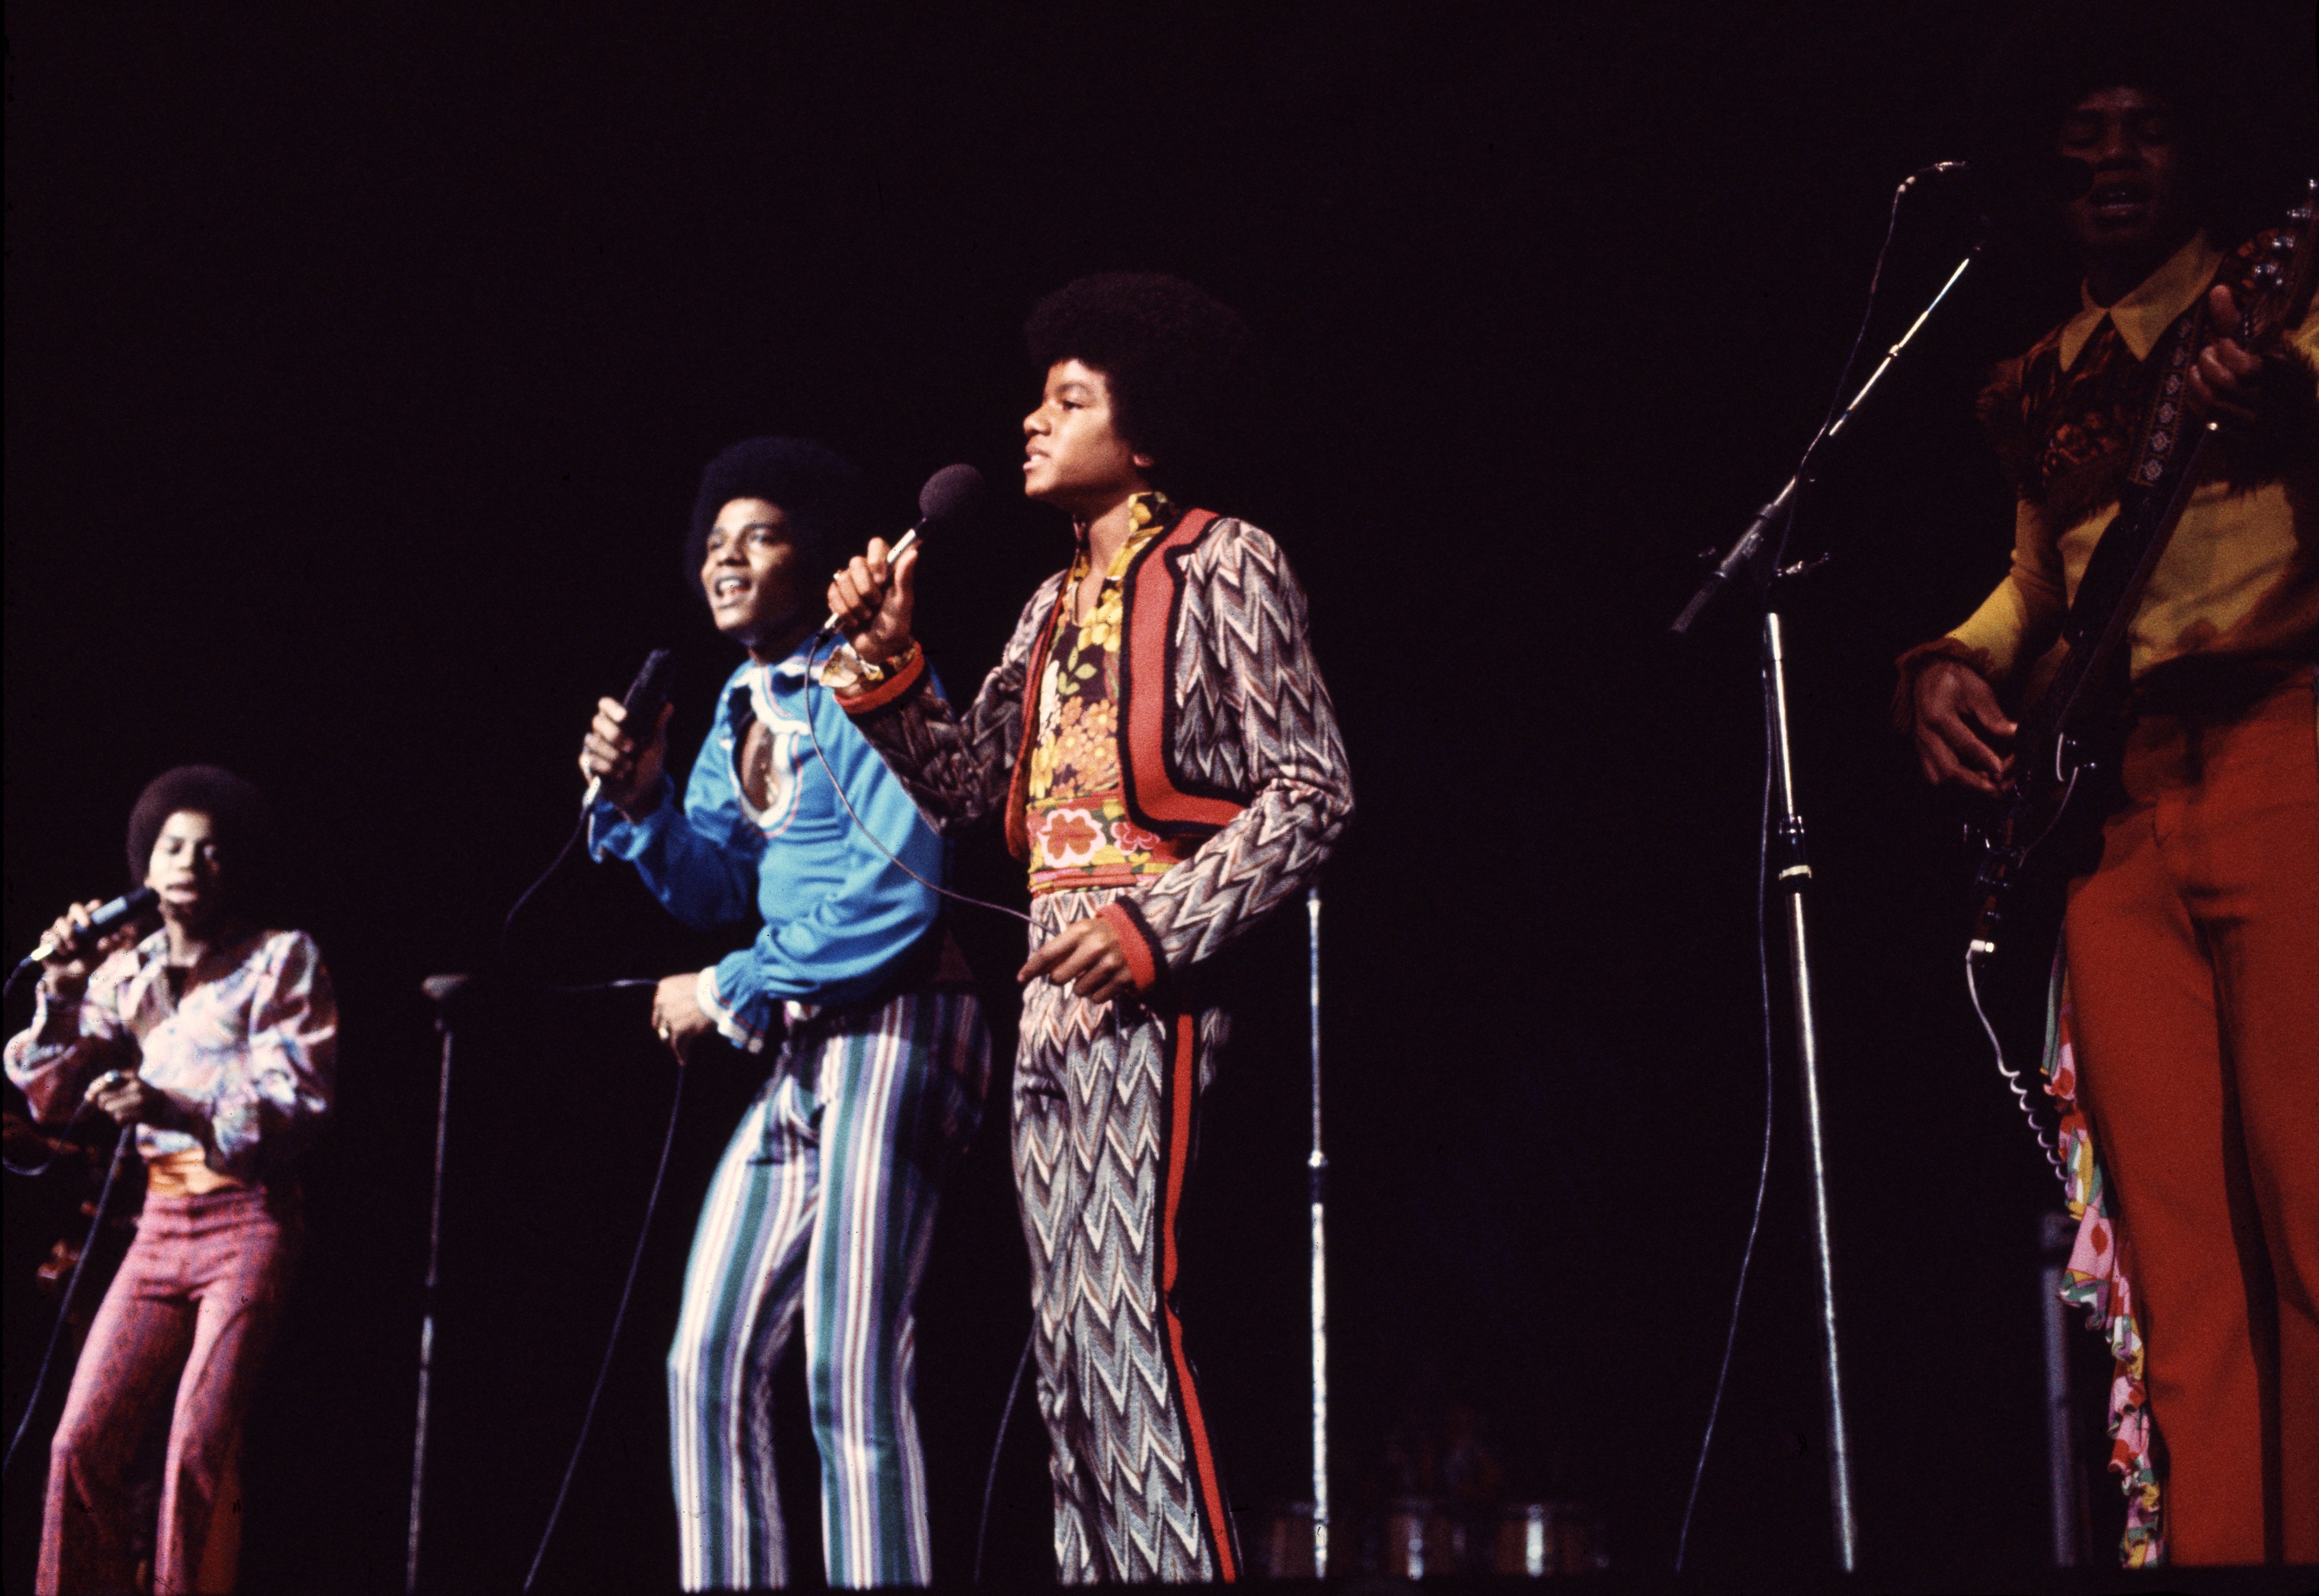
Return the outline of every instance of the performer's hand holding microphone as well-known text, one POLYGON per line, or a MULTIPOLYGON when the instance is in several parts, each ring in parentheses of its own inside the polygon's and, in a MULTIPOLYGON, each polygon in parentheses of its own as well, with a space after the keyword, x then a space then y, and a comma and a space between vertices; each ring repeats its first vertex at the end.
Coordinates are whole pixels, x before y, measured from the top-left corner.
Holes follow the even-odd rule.
POLYGON ((53 998, 77 999, 97 964, 121 948, 132 945, 145 929, 144 918, 158 901, 155 889, 145 886, 110 901, 94 899, 74 904, 53 924, 39 946, 16 968, 20 974, 35 964, 43 967, 42 988, 53 998))
POLYGON ((826 596, 834 622, 862 661, 875 667, 907 653, 912 645, 916 573, 920 551, 914 546, 902 547, 898 555, 882 538, 871 538, 864 554, 855 556, 834 576, 826 596))
POLYGON ((842 632, 858 657, 875 667, 906 654, 911 645, 919 533, 940 526, 951 529, 963 524, 979 507, 986 491, 983 479, 973 466, 961 464, 943 468, 925 482, 919 496, 920 519, 894 544, 872 537, 866 551, 834 574, 827 596, 829 613, 825 629, 842 632))
POLYGON ((673 658, 669 650, 654 650, 623 700, 600 698, 580 757, 580 767, 591 782, 582 806, 591 809, 600 796, 633 817, 640 799, 655 789, 665 767, 667 723, 673 709, 667 698, 673 658))

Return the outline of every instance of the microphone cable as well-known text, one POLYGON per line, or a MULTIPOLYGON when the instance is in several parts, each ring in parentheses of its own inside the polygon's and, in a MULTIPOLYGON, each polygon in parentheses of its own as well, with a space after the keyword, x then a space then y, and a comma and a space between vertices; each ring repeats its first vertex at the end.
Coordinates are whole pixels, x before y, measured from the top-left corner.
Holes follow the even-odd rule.
POLYGON ((687 1065, 679 1063, 666 1127, 639 1232, 618 1302, 604 1354, 586 1405, 581 1428, 564 1470, 551 1510, 520 1588, 523 1592, 530 1592, 550 1544, 582 1458, 613 1362, 663 1192, 684 1097, 687 1065))
MULTIPOLYGON (((132 1144, 136 1127, 133 1123, 122 1126, 81 1247, 74 1263, 24 1408, 0 1465, 0 1478, 13 1471, 14 1459, 41 1403, 62 1334, 77 1295, 87 1259, 97 1245, 127 1150, 132 1144)), ((66 1141, 94 1106, 85 1096, 61 1128, 47 1159, 34 1167, 0 1160, 0 1168, 28 1179, 48 1175, 66 1155, 66 1141)), ((7 979, 8 993, 28 969, 39 969, 37 962, 29 959, 20 963, 7 979)))
MULTIPOLYGON (((643 1224, 619 1300, 606 1352, 551 1512, 521 1589, 529 1592, 553 1536, 585 1445, 610 1368, 663 1188, 682 1098, 684 1074, 681 1065, 670 1117, 643 1224)), ((916 882, 946 899, 1010 916, 1037 931, 1032 916, 1011 906, 961 893, 926 879, 891 851, 859 815, 819 740, 811 698, 823 640, 837 638, 832 628, 822 627, 808 637, 802 694, 803 716, 814 753, 853 825, 887 860, 916 882)), ((1036 1341, 1035 1316, 1013 1374, 992 1451, 979 1516, 973 1582, 980 1583, 987 1528, 1002 1449, 1036 1341)), ((585 834, 589 816, 586 811, 552 861, 518 899, 503 920, 499 945, 502 961, 513 969, 511 931, 522 910, 564 863, 585 834)), ((653 980, 630 979, 546 988, 555 992, 584 992, 658 985, 653 980)))
POLYGON ((0 1167, 9 1173, 30 1178, 39 1178, 47 1175, 65 1155, 65 1141, 94 1105, 85 1096, 67 1122, 55 1134, 49 1157, 37 1166, 23 1166, 0 1159, 0 1167))
MULTIPOLYGON (((812 713, 811 695, 820 645, 826 638, 844 642, 831 627, 824 627, 808 640, 804 689, 804 717, 813 750, 840 801, 854 825, 885 857, 913 879, 947 899, 1014 917, 1037 932, 1036 923, 1026 914, 1013 907, 957 892, 925 879, 897 856, 862 819, 837 777, 819 741, 812 713)), ((1025 694, 1033 690, 1026 681, 1025 694)))
POLYGON ((0 1461, 0 1478, 13 1470, 13 1462, 40 1407, 63 1333, 77 1297, 90 1255, 95 1249, 124 1159, 134 1140, 136 1126, 132 1123, 121 1128, 80 1252, 70 1274, 23 1412, 14 1431, 5 1459, 0 1461))
POLYGON ((1034 1310, 1033 1319, 1007 1389, 1007 1394, 992 1448, 978 1520, 975 1555, 970 1583, 979 1586, 983 1582, 984 1554, 988 1525, 994 1497, 996 1482, 1004 1443, 1010 1428, 1012 1417, 1035 1345, 1038 1330, 1034 1310))
MULTIPOLYGON (((1760 822, 1755 914, 1764 1069, 1764 1132, 1757 1185, 1715 1388, 1679 1530, 1674 1572, 1683 1573, 1692 1525, 1731 1366, 1745 1294, 1766 1200, 1773 1135, 1775 1063, 1767 911, 1768 851, 1772 829, 1775 751, 1767 695, 1765 708, 1765 772, 1760 822)), ((1903 201, 1920 179, 1941 169, 1930 167, 1911 174, 1895 187, 1861 317, 1818 431, 1804 453, 1807 460, 1836 419, 1872 320, 1903 201)), ((1802 501, 1800 492, 1797 505, 1783 520, 1770 565, 1775 575, 1782 572, 1802 501)))
POLYGON ((1764 1072, 1763 1139, 1757 1184, 1714 1393, 1679 1530, 1674 1573, 1683 1573, 1691 1528, 1733 1358, 1744 1298, 1765 1204, 1773 1146, 1775 1072, 1767 911, 1768 854, 1773 822, 1773 748, 1767 723, 1764 793, 1759 828, 1759 854, 1755 897, 1755 921, 1764 1072))
MULTIPOLYGON (((636 1240, 621 1291, 600 1367, 584 1411, 582 1426, 564 1472, 551 1510, 520 1588, 530 1591, 553 1537, 586 1446, 617 1350, 663 1189, 683 1101, 687 1066, 680 1061, 663 1142, 636 1240)), ((511 975, 519 973, 512 936, 515 923, 530 902, 562 869, 587 833, 591 809, 584 806, 574 827, 549 864, 526 888, 503 918, 497 946, 501 964, 511 975)), ((537 990, 557 995, 586 994, 658 987, 657 978, 620 978, 600 982, 538 984, 537 990)))
MULTIPOLYGON (((1875 258, 1863 310, 1819 428, 1804 452, 1808 461, 1835 423, 1846 395, 1878 304, 1882 277, 1896 233, 1902 203, 1916 184, 1933 168, 1926 168, 1905 177, 1894 191, 1888 212, 1887 225, 1875 258)), ((1775 573, 1783 567, 1796 515, 1793 510, 1782 522, 1771 565, 1775 573)), ((1800 509, 1800 491, 1797 509, 1800 509)))
POLYGON ((502 966, 511 973, 517 969, 512 943, 512 931, 519 917, 532 900, 560 870, 586 834, 591 816, 591 807, 584 803, 579 817, 567 839, 550 862, 520 895, 503 918, 498 942, 498 951, 502 966))

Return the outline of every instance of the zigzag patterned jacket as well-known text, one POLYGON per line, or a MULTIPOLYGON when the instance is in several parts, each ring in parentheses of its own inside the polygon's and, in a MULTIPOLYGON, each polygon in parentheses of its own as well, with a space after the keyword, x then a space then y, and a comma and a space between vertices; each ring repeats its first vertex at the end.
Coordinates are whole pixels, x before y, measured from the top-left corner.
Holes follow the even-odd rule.
MULTIPOLYGON (((1308 646, 1306 600, 1278 546, 1265 532, 1237 519, 1193 509, 1138 552, 1123 576, 1119 762, 1129 818, 1153 833, 1196 843, 1186 861, 1101 910, 1120 933, 1139 992, 1212 956, 1314 876, 1352 813, 1348 763, 1330 699, 1308 646)), ((923 652, 889 681, 840 699, 936 828, 949 834, 1003 807, 1010 849, 1026 858, 1028 690, 1040 676, 1069 573, 1060 571, 1033 594, 1003 654, 962 718, 929 686, 923 652)))

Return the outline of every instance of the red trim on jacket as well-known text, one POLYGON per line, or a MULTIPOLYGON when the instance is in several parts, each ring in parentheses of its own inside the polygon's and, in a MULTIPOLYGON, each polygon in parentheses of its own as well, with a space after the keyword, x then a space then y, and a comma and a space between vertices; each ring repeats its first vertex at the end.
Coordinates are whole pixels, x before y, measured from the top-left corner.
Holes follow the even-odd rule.
POLYGON ((1167 1105, 1168 1121, 1163 1207, 1160 1222, 1161 1270, 1159 1295, 1183 1427, 1194 1466, 1198 1501, 1205 1519, 1221 1582, 1238 1582, 1229 1517, 1214 1455, 1174 1296, 1180 1264, 1178 1236, 1179 1211, 1191 1151, 1194 1112, 1198 1096, 1196 1041, 1198 1020, 1187 1012, 1174 1019, 1167 1105))
POLYGON ((1117 936, 1137 993, 1149 993, 1157 983, 1161 969, 1160 955, 1139 920, 1122 900, 1115 900, 1098 910, 1096 917, 1110 924, 1117 936))
POLYGON ((1023 726, 1004 818, 1006 843, 1015 859, 1027 863, 1030 858, 1027 815, 1030 762, 1036 736, 1037 705, 1044 667, 1065 602, 1069 601, 1072 585, 1066 572, 1053 604, 1041 626, 1027 663, 1022 701, 1023 726))
POLYGON ((1204 834, 1221 828, 1244 809, 1246 803, 1218 793, 1190 791, 1179 785, 1174 764, 1175 713, 1172 660, 1182 589, 1177 568, 1219 518, 1214 512, 1192 509, 1169 532, 1149 543, 1126 572, 1123 586, 1124 647, 1121 662, 1122 727, 1119 746, 1124 803, 1131 820, 1162 835, 1204 834))
POLYGON ((835 695, 842 708, 851 716, 867 716, 897 700, 917 685, 925 672, 925 653, 918 647, 901 669, 881 682, 858 692, 838 690, 835 695))
MULTIPOLYGON (((1123 574, 1118 748, 1124 807, 1132 822, 1164 836, 1204 838, 1229 823, 1247 807, 1243 800, 1214 791, 1187 790, 1175 771, 1172 655, 1182 589, 1177 568, 1219 518, 1214 512, 1196 509, 1184 513, 1171 528, 1144 546, 1123 574)), ((1030 655, 1024 690, 1023 730, 1010 786, 1006 821, 1008 846, 1019 861, 1031 857, 1026 821, 1030 758, 1036 740, 1038 697, 1045 663, 1072 586, 1067 575, 1030 655)))

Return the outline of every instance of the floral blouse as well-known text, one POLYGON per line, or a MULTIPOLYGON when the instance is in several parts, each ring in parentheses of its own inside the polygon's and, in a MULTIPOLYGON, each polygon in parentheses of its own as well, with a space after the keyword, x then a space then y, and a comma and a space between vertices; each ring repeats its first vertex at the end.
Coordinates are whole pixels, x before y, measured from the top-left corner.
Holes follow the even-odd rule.
POLYGON ((301 932, 258 932, 212 952, 183 977, 182 996, 167 960, 167 934, 163 930, 101 963, 79 999, 56 999, 42 990, 32 1025, 6 1042, 5 1070, 43 1123, 62 1122, 77 1109, 91 1079, 110 1069, 130 1070, 175 1102, 192 1130, 138 1126, 138 1150, 148 1160, 197 1150, 210 1168, 237 1180, 253 1182, 293 1151, 330 1110, 338 1022, 329 978, 314 942, 301 932))
POLYGON ((1029 762, 1027 802, 1031 888, 1034 894, 1070 888, 1129 886, 1167 871, 1185 856, 1177 843, 1135 825, 1127 816, 1118 748, 1122 579, 1137 553, 1176 518, 1174 510, 1161 494, 1139 494, 1130 502, 1132 533, 1105 573, 1098 600, 1084 622, 1075 619, 1077 585, 1088 573, 1088 555, 1082 549, 1062 587, 1052 642, 1036 693, 1036 732, 1029 762))

